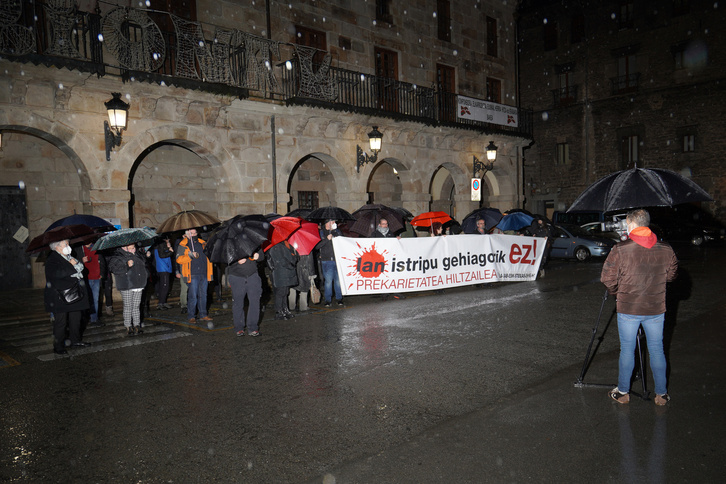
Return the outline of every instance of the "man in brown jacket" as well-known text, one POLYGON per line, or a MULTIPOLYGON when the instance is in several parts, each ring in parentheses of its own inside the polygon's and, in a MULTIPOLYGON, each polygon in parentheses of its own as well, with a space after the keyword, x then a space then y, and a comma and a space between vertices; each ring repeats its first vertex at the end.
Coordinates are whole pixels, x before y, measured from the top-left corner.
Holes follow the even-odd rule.
POLYGON ((664 405, 670 400, 666 386, 666 361, 663 348, 664 315, 666 308, 666 283, 675 280, 678 262, 670 245, 658 241, 656 235, 649 229, 650 215, 645 209, 635 209, 627 214, 626 220, 629 238, 614 247, 605 261, 601 275, 601 281, 607 288, 609 293, 616 296, 618 328, 620 340, 619 375, 617 387, 610 391, 609 396, 618 403, 625 404, 629 402, 629 390, 634 367, 634 355, 638 328, 642 326, 646 335, 651 370, 653 374, 656 395, 655 400, 656 405, 664 405))

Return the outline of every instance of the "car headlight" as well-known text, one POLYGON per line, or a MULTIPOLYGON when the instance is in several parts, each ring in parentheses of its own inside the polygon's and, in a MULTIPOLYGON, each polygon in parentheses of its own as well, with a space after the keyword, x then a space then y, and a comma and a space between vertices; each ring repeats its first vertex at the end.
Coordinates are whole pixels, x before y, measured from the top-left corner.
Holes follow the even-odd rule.
POLYGON ((606 243, 602 242, 598 242, 600 241, 596 242, 595 241, 595 245, 599 247, 606 247, 607 245, 606 243))

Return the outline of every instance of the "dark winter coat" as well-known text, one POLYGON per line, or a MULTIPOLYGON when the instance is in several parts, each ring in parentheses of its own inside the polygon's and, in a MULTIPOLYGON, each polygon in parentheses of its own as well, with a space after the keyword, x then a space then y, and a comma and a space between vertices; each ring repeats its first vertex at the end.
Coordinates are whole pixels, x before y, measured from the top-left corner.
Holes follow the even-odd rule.
POLYGON ((228 265, 227 270, 227 276, 248 277, 258 273, 258 264, 266 259, 263 251, 257 251, 258 259, 255 260, 248 258, 244 264, 240 264, 236 261, 228 265))
POLYGON ((343 236, 342 232, 339 229, 329 230, 323 228, 319 230, 321 241, 317 243, 315 248, 319 251, 319 255, 318 259, 321 261, 335 261, 335 255, 332 240, 328 240, 327 236, 331 235, 334 237, 343 236))
POLYGON ((309 292, 311 283, 310 277, 316 275, 313 254, 301 255, 296 266, 298 282, 298 285, 294 287, 295 290, 301 292, 309 292))
POLYGON ((632 238, 615 245, 609 254, 603 266, 601 274, 601 281, 607 288, 609 293, 616 296, 616 307, 618 313, 643 316, 663 314, 666 310, 666 283, 675 280, 678 264, 676 256, 669 244, 662 242, 656 242, 650 249, 636 243, 632 238))
POLYGON ((46 261, 45 266, 46 287, 44 293, 45 308, 47 312, 60 313, 88 310, 90 305, 87 288, 83 278, 79 279, 72 276, 77 273, 73 265, 61 255, 55 251, 52 250, 46 261), (83 296, 80 300, 72 304, 68 304, 63 300, 58 291, 70 288, 77 283, 81 285, 81 293, 83 296))
POLYGON ((109 260, 109 267, 115 278, 116 287, 120 291, 145 288, 148 280, 149 273, 146 266, 146 259, 142 250, 138 248, 135 253, 131 253, 119 248, 109 260), (129 260, 133 260, 134 264, 131 268, 127 265, 129 260))
POLYGON ((282 242, 275 245, 268 250, 267 255, 268 266, 270 267, 273 286, 277 288, 297 286, 298 282, 296 267, 298 260, 298 256, 294 248, 286 242, 282 242))

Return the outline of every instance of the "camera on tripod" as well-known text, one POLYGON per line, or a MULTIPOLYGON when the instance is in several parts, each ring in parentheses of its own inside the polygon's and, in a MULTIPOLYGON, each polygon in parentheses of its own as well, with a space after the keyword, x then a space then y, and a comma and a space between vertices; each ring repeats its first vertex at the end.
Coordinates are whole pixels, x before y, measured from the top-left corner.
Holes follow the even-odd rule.
POLYGON ((601 231, 606 232, 616 232, 620 236, 621 240, 625 240, 627 237, 627 225, 625 215, 612 215, 612 220, 601 222, 601 231))

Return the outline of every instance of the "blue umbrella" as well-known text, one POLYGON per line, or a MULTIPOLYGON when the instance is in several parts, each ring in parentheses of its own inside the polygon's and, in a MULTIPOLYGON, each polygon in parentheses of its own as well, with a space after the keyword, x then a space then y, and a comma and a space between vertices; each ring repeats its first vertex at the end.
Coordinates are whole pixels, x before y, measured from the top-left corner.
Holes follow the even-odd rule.
POLYGON ((116 229, 109 221, 97 216, 85 214, 73 214, 73 215, 62 218, 52 223, 46 231, 61 226, 65 226, 82 224, 92 228, 95 232, 111 231, 116 229))
POLYGON ((533 217, 522 212, 515 212, 506 215, 500 220, 496 227, 503 231, 514 230, 518 230, 524 227, 529 226, 534 218, 533 217))

